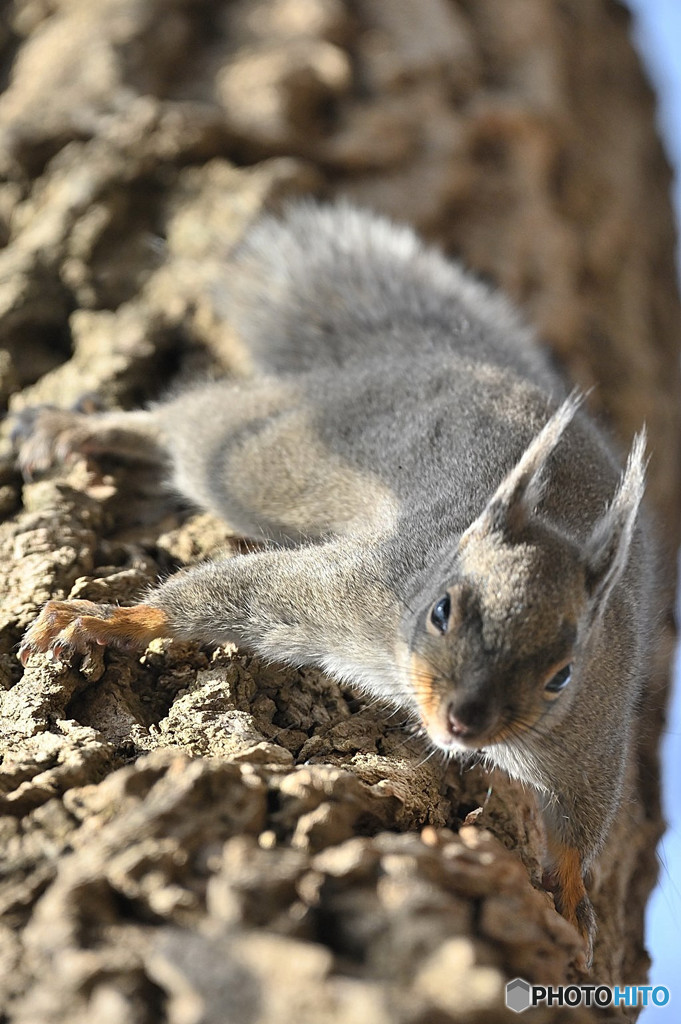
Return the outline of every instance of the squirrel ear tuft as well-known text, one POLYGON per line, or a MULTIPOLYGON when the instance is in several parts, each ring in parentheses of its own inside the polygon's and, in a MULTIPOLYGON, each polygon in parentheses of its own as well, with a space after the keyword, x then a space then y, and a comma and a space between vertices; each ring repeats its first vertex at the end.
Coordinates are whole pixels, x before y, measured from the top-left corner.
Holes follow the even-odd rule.
POLYGON ((640 504, 644 493, 646 464, 646 433, 644 428, 635 438, 618 488, 607 510, 594 528, 586 548, 586 574, 587 586, 597 613, 604 606, 612 588, 619 578, 627 562, 640 504))
POLYGON ((583 397, 574 391, 561 405, 529 445, 516 465, 501 483, 482 513, 462 536, 461 543, 465 543, 469 535, 494 532, 500 533, 511 540, 520 532, 530 519, 541 497, 543 489, 542 472, 548 459, 583 401, 583 397))

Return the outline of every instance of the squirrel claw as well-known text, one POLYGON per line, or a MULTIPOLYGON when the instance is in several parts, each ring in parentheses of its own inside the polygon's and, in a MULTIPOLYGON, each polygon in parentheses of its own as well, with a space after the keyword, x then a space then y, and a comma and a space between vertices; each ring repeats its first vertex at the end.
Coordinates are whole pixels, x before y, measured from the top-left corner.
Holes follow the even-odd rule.
POLYGON ((579 962, 578 966, 585 971, 589 971, 593 963, 593 957, 594 943, 597 929, 595 912, 589 897, 585 895, 575 909, 576 924, 584 942, 584 949, 583 962, 579 962))
POLYGON ((23 668, 25 668, 31 655, 33 652, 29 644, 22 644, 19 649, 18 654, 18 658, 23 668))
POLYGON ((51 660, 61 662, 68 659, 73 650, 72 645, 62 638, 55 641, 47 652, 47 656, 51 658, 51 660))

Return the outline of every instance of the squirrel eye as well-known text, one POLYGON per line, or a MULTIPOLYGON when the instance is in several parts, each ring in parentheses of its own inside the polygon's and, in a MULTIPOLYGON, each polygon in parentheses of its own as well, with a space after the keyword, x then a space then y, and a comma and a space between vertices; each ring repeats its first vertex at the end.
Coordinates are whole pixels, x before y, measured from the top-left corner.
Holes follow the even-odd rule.
POLYGON ((442 634, 446 632, 448 627, 451 610, 451 600, 449 595, 445 595, 434 604, 430 613, 430 621, 437 631, 442 634))
POLYGON ((545 691, 547 695, 558 695, 566 688, 570 681, 571 677, 571 664, 567 664, 557 672, 553 676, 545 685, 545 691))

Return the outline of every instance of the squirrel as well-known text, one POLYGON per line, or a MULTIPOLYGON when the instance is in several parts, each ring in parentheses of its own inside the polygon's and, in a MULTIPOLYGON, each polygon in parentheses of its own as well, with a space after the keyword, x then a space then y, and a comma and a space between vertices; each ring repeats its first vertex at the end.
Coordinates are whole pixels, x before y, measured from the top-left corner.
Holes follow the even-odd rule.
POLYGON ((50 600, 26 633, 18 655, 23 664, 37 651, 59 660, 97 644, 140 650, 158 636, 220 644, 233 642, 272 660, 314 666, 412 713, 432 745, 461 759, 474 754, 534 788, 547 826, 546 872, 559 911, 582 932, 585 964, 591 963, 597 921, 585 885, 625 793, 636 714, 650 644, 653 579, 650 532, 639 509, 644 489, 645 437, 637 435, 623 472, 610 443, 508 300, 420 241, 413 231, 343 202, 324 206, 308 200, 260 217, 228 256, 213 298, 246 347, 252 371, 247 377, 194 385, 142 411, 85 414, 48 408, 35 410, 19 448, 19 463, 28 475, 74 453, 115 453, 166 465, 174 487, 199 507, 221 515, 242 536, 261 543, 260 549, 178 571, 131 608, 74 600, 50 600))

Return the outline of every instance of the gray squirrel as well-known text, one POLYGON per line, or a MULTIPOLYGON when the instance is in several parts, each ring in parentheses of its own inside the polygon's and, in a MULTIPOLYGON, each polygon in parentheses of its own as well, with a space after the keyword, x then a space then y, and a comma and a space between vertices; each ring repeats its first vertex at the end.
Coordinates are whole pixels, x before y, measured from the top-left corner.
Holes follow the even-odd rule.
POLYGON ((632 754, 632 733, 651 639, 652 546, 638 510, 644 487, 644 437, 636 437, 623 474, 608 441, 505 299, 420 242, 412 231, 343 203, 327 206, 301 201, 258 221, 227 259, 215 299, 249 352, 251 376, 194 386, 147 410, 86 415, 46 408, 36 412, 18 455, 27 474, 75 453, 117 453, 167 465, 174 486, 196 505, 221 515, 244 537, 263 543, 259 550, 179 571, 130 608, 73 600, 48 602, 24 637, 19 659, 44 651, 57 660, 100 644, 140 650, 158 636, 221 644, 232 641, 271 660, 318 667, 412 713, 436 748, 463 757, 474 752, 537 790, 548 832, 547 873, 560 912, 581 930, 588 965, 597 926, 584 883, 624 796, 632 754))

